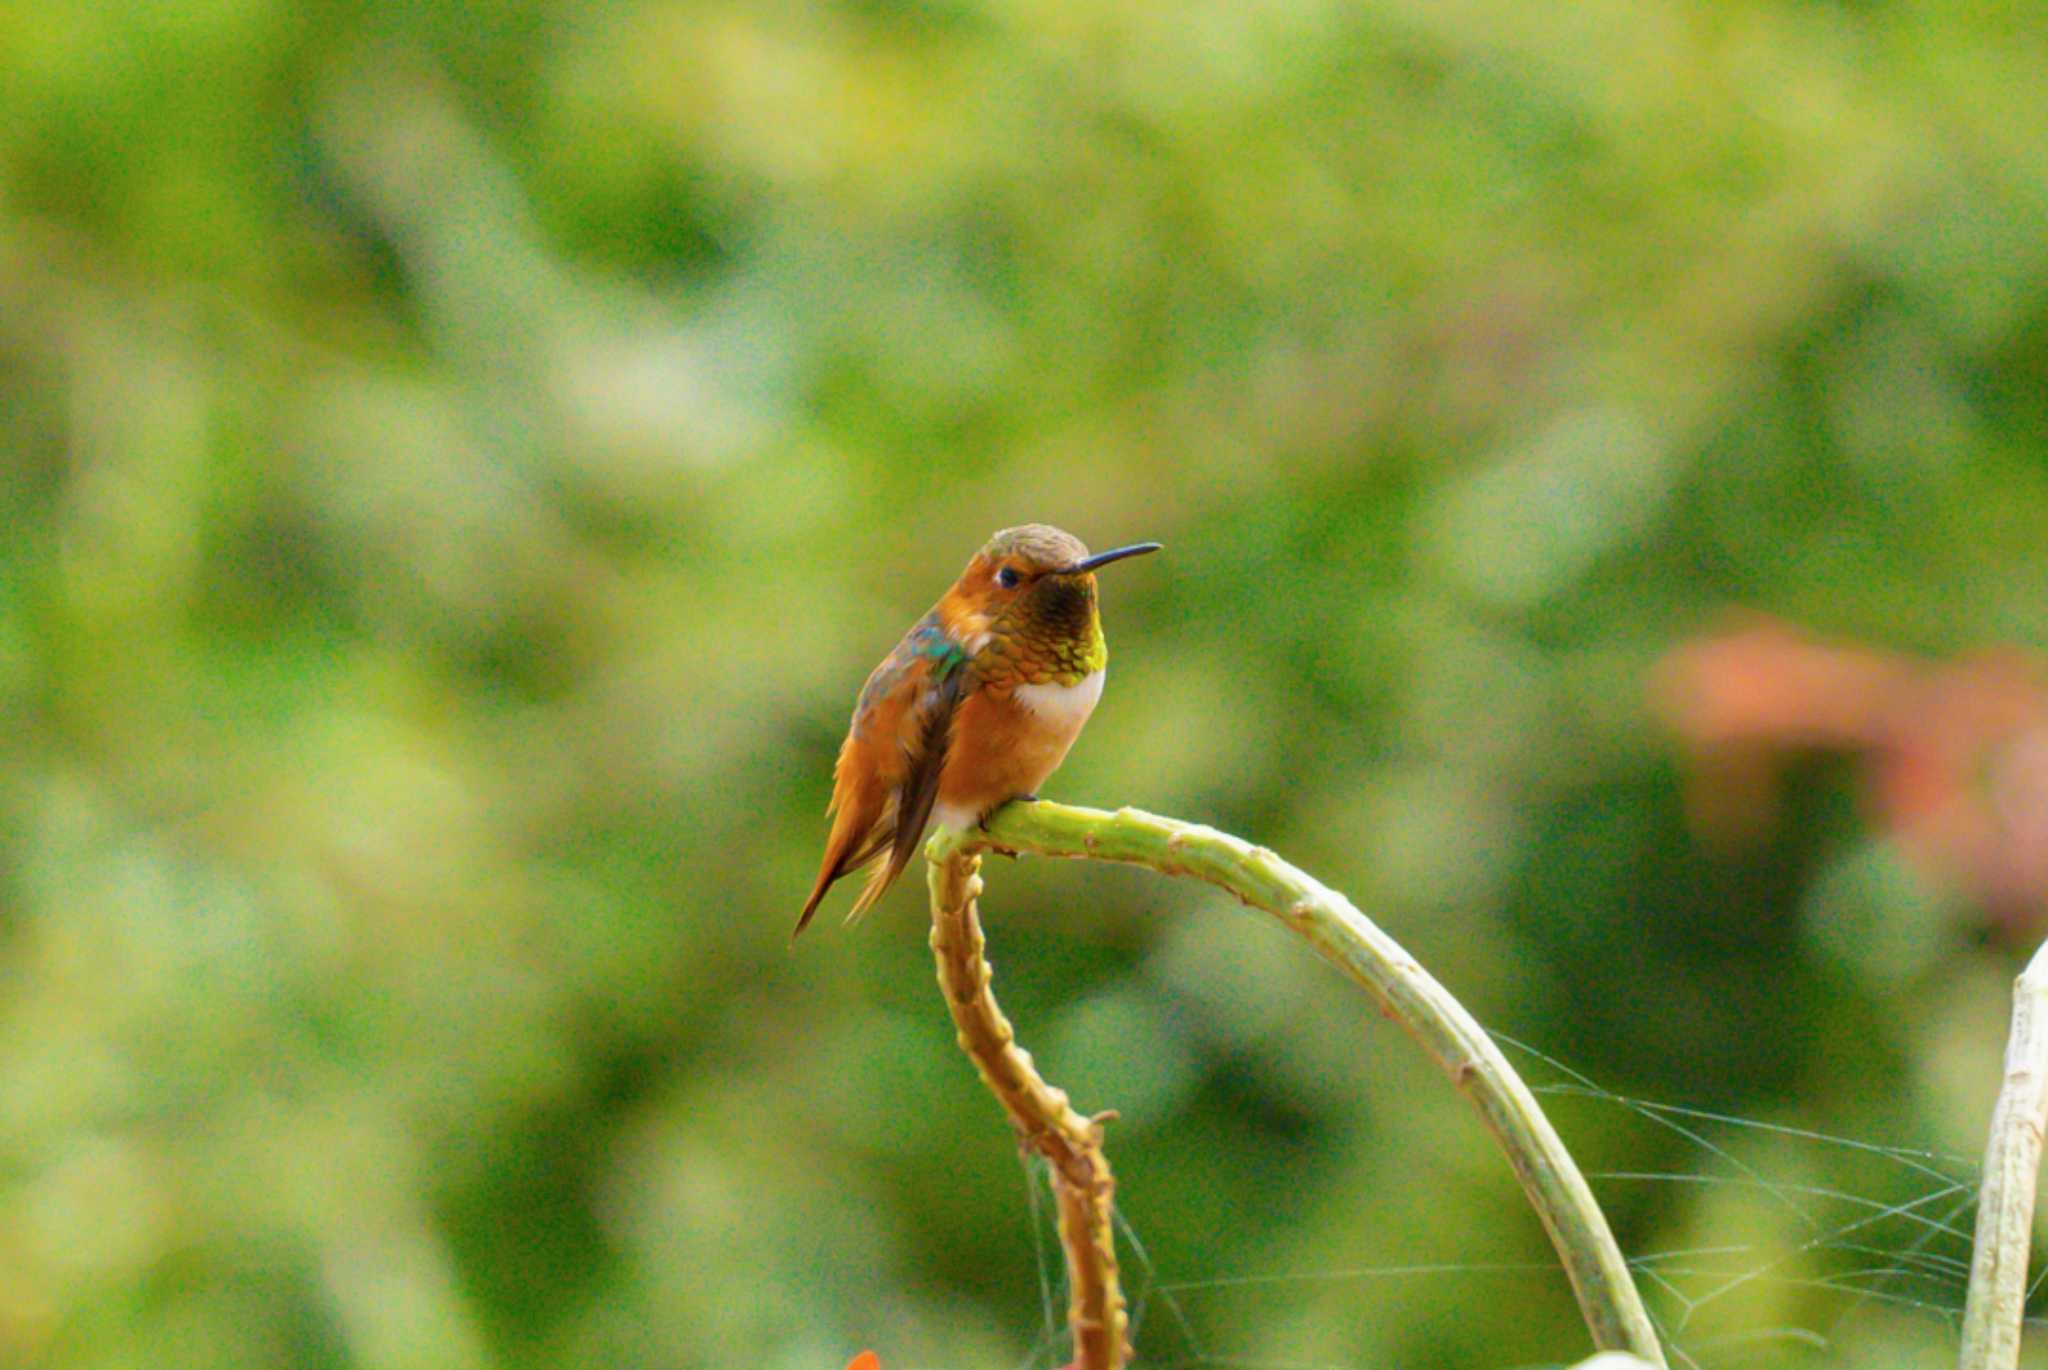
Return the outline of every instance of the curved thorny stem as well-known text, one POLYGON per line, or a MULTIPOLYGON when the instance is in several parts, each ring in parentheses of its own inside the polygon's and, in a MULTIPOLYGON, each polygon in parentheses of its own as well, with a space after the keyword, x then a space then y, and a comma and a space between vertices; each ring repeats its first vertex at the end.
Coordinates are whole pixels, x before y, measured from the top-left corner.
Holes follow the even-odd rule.
POLYGON ((1070 1274, 1069 1324, 1076 1344, 1072 1370, 1118 1370, 1127 1360, 1125 1303, 1120 1290, 1113 1236, 1113 1179, 1102 1146, 1102 1119, 1084 1118, 1073 1109, 1065 1093, 1043 1081, 996 1002, 975 901, 982 888, 979 855, 961 851, 932 861, 929 879, 933 912, 931 944, 960 1043, 1009 1115, 1025 1145, 1048 1160, 1054 1177, 1060 1235, 1070 1274))
POLYGON ((930 840, 933 945, 961 1043, 1027 1140, 1053 1163, 1073 1295, 1069 1318, 1076 1340, 1075 1370, 1099 1370, 1124 1364, 1124 1317, 1110 1228, 1111 1182, 1098 1125, 1078 1116, 1063 1094, 1040 1079, 988 991, 989 974, 974 901, 981 888, 978 854, 985 849, 1117 861, 1208 881, 1277 918, 1372 995, 1437 1061, 1493 1134, 1554 1243, 1597 1348, 1629 1352, 1661 1368, 1662 1350, 1623 1257, 1589 1188, 1531 1094, 1489 1036, 1436 980, 1347 900, 1265 850, 1213 829, 1125 809, 1113 813, 1034 801, 1007 805, 989 819, 985 829, 942 829, 930 840))

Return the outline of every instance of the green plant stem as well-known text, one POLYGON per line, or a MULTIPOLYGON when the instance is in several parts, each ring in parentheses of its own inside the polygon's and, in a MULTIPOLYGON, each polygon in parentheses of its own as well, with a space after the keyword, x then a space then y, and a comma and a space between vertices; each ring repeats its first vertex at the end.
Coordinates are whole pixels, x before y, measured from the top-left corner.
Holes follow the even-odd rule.
POLYGON ((2017 980, 2001 1090, 1994 1111, 1986 1151, 1959 1360, 1962 1370, 2009 1370, 2018 1364, 2028 1264, 2044 1127, 2048 1127, 2048 945, 2041 947, 2017 980))
MULTIPOLYGON (((1613 1236, 1590 1189, 1535 1100, 1491 1038, 1435 979, 1346 899, 1266 850, 1219 831, 1123 808, 1115 813, 1042 802, 1011 803, 990 817, 985 830, 939 830, 926 849, 935 867, 946 867, 989 849, 1067 858, 1111 860, 1205 880, 1279 919, 1375 997, 1385 1012, 1406 1027, 1469 1100, 1497 1141, 1556 1247, 1597 1349, 1627 1351, 1657 1366, 1665 1365, 1658 1339, 1613 1236)), ((939 873, 933 880, 936 917, 939 873)))

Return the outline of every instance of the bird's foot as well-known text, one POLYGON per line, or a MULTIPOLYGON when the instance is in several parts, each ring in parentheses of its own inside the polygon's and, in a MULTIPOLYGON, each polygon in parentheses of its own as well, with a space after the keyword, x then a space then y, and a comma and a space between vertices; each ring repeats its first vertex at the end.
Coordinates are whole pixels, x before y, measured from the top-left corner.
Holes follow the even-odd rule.
MULTIPOLYGON (((976 825, 983 834, 989 833, 988 820, 996 813, 1011 803, 1038 803, 1038 796, 1034 794, 1021 794, 1008 800, 985 813, 978 819, 976 825)), ((1021 859, 1022 852, 996 845, 989 845, 986 850, 1014 859, 1021 859)))
POLYGON ((985 833, 989 831, 988 826, 988 819, 1011 803, 1034 803, 1039 802, 1039 797, 1034 793, 1027 793, 1014 796, 981 815, 977 822, 977 826, 985 833))

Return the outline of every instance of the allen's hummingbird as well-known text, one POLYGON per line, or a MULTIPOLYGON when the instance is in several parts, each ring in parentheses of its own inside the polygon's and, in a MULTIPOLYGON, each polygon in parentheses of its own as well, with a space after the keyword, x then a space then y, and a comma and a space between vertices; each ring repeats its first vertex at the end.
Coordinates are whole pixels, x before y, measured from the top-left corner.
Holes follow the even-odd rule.
POLYGON ((973 558, 954 584, 865 681, 837 761, 830 811, 835 813, 818 879, 795 925, 800 933, 835 880, 880 858, 848 916, 850 922, 873 904, 912 861, 929 821, 956 827, 979 822, 1008 799, 1034 796, 1036 788, 1061 762, 1101 696, 1107 653, 1098 615, 1094 569, 1119 559, 1159 550, 1159 543, 1138 543, 1091 556, 1079 540, 1055 527, 1035 523, 997 532, 973 558))

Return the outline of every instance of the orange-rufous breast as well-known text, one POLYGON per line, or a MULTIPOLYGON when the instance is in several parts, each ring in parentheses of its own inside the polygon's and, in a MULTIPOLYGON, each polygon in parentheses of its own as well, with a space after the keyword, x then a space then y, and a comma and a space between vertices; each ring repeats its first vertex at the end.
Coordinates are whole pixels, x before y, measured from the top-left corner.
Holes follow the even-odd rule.
POLYGON ((937 823, 960 828, 980 821, 991 810, 1011 798, 1035 793, 1041 783, 1059 766, 1100 699, 1106 672, 1098 668, 1071 685, 1052 682, 977 691, 962 702, 933 813, 937 823))

